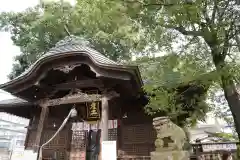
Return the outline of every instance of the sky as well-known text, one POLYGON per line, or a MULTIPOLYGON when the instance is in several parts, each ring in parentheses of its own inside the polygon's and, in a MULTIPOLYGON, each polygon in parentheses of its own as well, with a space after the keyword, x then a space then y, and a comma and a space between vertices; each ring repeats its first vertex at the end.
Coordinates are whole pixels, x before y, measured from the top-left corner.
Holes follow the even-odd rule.
MULTIPOLYGON (((6 32, 0 32, 0 43, 1 47, 0 56, 0 84, 4 83, 8 81, 7 75, 11 72, 12 66, 12 65, 14 62, 14 58, 15 56, 20 54, 21 53, 19 48, 13 45, 12 41, 11 40, 11 34, 6 32)), ((38 4, 39 2, 39 0, 0 0, 0 12, 10 12, 8 11, 18 12, 22 11, 29 7, 32 7, 38 4)), ((13 98, 12 96, 0 90, 0 100, 5 99, 13 98)), ((69 0, 67 1, 74 2, 74 0, 73 0, 69 0)), ((51 1, 49 0, 43 0, 46 1, 51 1)), ((56 0, 55 0, 53 1, 58 1, 56 0)))
MULTIPOLYGON (((21 53, 19 48, 13 45, 13 43, 11 40, 11 34, 6 32, 0 32, 0 42, 1 46, 0 57, 0 84, 4 83, 8 81, 7 75, 11 72, 14 57, 19 54, 21 53)), ((5 12, 12 11, 17 12, 22 11, 28 7, 34 6, 34 5, 38 4, 39 0, 19 0, 21 1, 15 0, 0 0, 0 12, 5 12)), ((0 100, 5 99, 12 98, 12 96, 0 90, 0 100)))

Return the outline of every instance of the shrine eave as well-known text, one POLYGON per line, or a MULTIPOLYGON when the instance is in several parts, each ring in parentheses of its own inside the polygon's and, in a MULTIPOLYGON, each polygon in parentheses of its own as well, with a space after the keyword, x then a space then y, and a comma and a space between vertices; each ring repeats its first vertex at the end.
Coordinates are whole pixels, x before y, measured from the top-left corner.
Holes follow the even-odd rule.
POLYGON ((38 108, 37 106, 30 102, 28 102, 22 99, 18 98, 12 98, 14 99, 9 99, 0 101, 0 112, 6 112, 6 113, 21 117, 27 118, 31 118, 31 113, 37 110, 38 108))
POLYGON ((138 66, 121 65, 114 62, 108 59, 104 56, 99 54, 100 55, 94 56, 93 55, 93 51, 96 52, 96 51, 88 49, 88 50, 84 49, 80 50, 82 49, 75 50, 71 50, 61 51, 61 50, 56 53, 56 51, 51 52, 51 51, 47 53, 33 64, 32 66, 19 76, 12 80, 6 83, 0 85, 0 89, 2 89, 6 91, 11 93, 14 89, 14 86, 21 84, 23 84, 36 75, 35 73, 39 70, 41 70, 41 66, 46 63, 52 61, 59 60, 66 57, 72 57, 73 59, 77 56, 85 56, 89 58, 93 64, 95 66, 101 69, 105 69, 107 70, 124 72, 130 74, 138 85, 140 89, 141 88, 143 84, 139 70, 138 66))
POLYGON ((14 98, 10 99, 2 100, 0 101, 0 105, 1 109, 3 107, 12 107, 25 106, 29 106, 33 105, 32 103, 19 98, 14 98))

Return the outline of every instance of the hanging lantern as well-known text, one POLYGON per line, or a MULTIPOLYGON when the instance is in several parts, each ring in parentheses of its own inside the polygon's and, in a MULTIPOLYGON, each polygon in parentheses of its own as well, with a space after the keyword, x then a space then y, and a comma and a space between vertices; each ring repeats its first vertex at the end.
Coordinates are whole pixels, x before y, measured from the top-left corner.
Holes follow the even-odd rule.
POLYGON ((75 108, 75 104, 73 109, 72 107, 71 114, 71 118, 73 118, 77 116, 77 110, 75 108))

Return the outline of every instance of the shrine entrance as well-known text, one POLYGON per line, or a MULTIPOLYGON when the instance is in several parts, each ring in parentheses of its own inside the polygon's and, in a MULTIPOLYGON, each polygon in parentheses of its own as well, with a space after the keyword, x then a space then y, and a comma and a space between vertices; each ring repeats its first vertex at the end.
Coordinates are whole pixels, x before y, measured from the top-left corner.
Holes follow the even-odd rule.
MULTIPOLYGON (((123 118, 140 113, 142 117, 138 117, 137 121, 144 120, 138 123, 147 123, 151 125, 151 117, 145 122, 143 108, 148 102, 144 95, 142 88, 143 83, 137 66, 127 66, 114 62, 90 47, 88 43, 84 42, 81 38, 70 36, 57 43, 55 47, 41 57, 20 76, 4 84, 0 85, 0 89, 10 93, 18 98, 11 103, 5 104, 0 104, 0 108, 4 111, 12 114, 30 119, 26 141, 25 145, 26 149, 31 149, 38 153, 42 149, 42 159, 56 159, 60 160, 73 159, 85 159, 90 156, 100 159, 101 155, 101 142, 106 141, 113 140, 117 141, 117 147, 120 148, 122 140, 118 125, 123 118), (76 116, 69 116, 73 108, 77 111, 76 116), (50 143, 45 144, 54 134, 55 136, 50 143), (63 127, 62 124, 67 118, 67 122, 63 127)), ((133 146, 128 143, 126 146, 133 146)), ((122 155, 128 154, 127 152, 122 155)))
MULTIPOLYGON (((91 124, 87 122, 77 122, 72 124, 72 138, 71 147, 70 160, 76 160, 74 159, 83 160, 87 159, 91 159, 88 157, 93 157, 98 154, 98 153, 100 149, 100 143, 99 145, 100 139, 100 134, 101 128, 99 123, 91 124)), ((117 120, 109 120, 109 131, 108 140, 112 140, 117 141, 117 131, 118 125, 117 120)))
MULTIPOLYGON (((60 100, 56 102, 50 101, 44 103, 44 106, 53 105, 48 107, 48 115, 52 115, 47 117, 46 117, 43 128, 41 138, 40 144, 43 144, 49 140, 57 131, 60 127, 71 108, 75 108, 77 112, 77 117, 71 117, 66 124, 53 140, 43 148, 42 159, 54 159, 63 160, 67 159, 74 160, 74 159, 83 160, 87 159, 91 160, 97 159, 95 157, 99 157, 100 151, 100 143, 101 133, 103 126, 100 119, 101 111, 100 101, 96 101, 90 102, 79 103, 61 104, 63 102, 67 99, 73 101, 73 97, 77 97, 75 93, 74 96, 70 95, 63 101, 60 100), (56 106, 56 104, 60 104, 60 105, 56 106)), ((38 132, 37 130, 39 121, 41 121, 41 115, 45 112, 41 112, 40 119, 34 117, 29 125, 28 136, 26 140, 26 149, 30 149, 35 148, 34 143, 36 137, 38 132)), ((116 118, 115 120, 108 120, 108 140, 112 140, 117 141, 117 135, 118 121, 116 118)), ((81 92, 76 93, 83 95, 85 94, 81 92)), ((85 95, 85 99, 86 97, 89 95, 85 95)), ((111 119, 112 119, 111 114, 110 115, 111 119)), ((111 108, 109 111, 111 112, 111 108)))

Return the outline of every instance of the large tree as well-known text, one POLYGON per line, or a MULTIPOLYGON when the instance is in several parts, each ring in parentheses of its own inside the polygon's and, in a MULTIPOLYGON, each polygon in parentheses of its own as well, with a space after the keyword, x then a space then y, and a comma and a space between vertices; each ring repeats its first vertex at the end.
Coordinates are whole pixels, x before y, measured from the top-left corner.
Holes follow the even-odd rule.
POLYGON ((149 38, 149 43, 158 48, 163 47, 161 36, 168 35, 168 45, 176 45, 176 42, 180 44, 179 37, 181 37, 185 42, 189 42, 192 44, 201 44, 203 48, 207 48, 206 57, 211 60, 218 73, 220 83, 233 116, 237 131, 240 137, 240 102, 235 83, 235 81, 229 61, 234 52, 239 52, 239 22, 240 14, 239 9, 235 3, 235 0, 166 0, 126 0, 123 2, 128 11, 128 15, 135 20, 149 38))
MULTIPOLYGON (((203 1, 197 0, 193 2, 188 2, 181 0, 166 1, 148 0, 123 0, 119 1, 101 0, 96 1, 78 0, 76 5, 72 6, 66 3, 52 3, 44 4, 42 8, 38 6, 19 13, 1 13, 0 18, 1 28, 11 32, 14 44, 20 47, 22 54, 16 57, 16 62, 9 78, 14 78, 20 74, 41 55, 47 52, 58 41, 70 33, 85 38, 99 51, 110 58, 117 61, 123 61, 130 60, 133 54, 140 53, 150 55, 158 51, 176 52, 179 54, 187 53, 187 56, 172 60, 166 61, 170 66, 169 68, 165 67, 166 71, 181 68, 179 72, 171 76, 166 76, 165 71, 153 78, 154 85, 162 86, 160 78, 164 77, 169 86, 175 80, 176 74, 181 75, 181 81, 188 82, 195 77, 211 69, 213 63, 209 63, 212 57, 215 65, 219 73, 229 69, 225 59, 229 49, 234 49, 230 44, 232 41, 232 35, 236 30, 235 19, 230 21, 229 15, 235 17, 237 13, 232 14, 231 8, 233 4, 218 0, 212 1, 203 1), (180 41, 184 41, 179 47, 174 47, 180 41), (188 61, 187 65, 181 65, 183 61, 188 61), (179 61, 180 65, 176 65, 179 61), (184 67, 188 67, 185 71, 184 67)), ((233 103, 232 97, 236 99, 234 84, 229 74, 221 74, 222 86, 226 91, 226 96, 231 107, 236 111, 236 107, 233 103), (234 91, 232 95, 228 95, 229 91, 234 91)), ((147 62, 148 67, 144 67, 143 73, 147 73, 146 76, 154 76, 153 73, 161 73, 156 71, 160 71, 163 65, 151 65, 147 62), (155 67, 159 70, 150 70, 155 67)), ((151 101, 152 106, 158 107, 164 107, 163 103, 164 97, 160 98, 163 93, 159 90, 153 90, 159 95, 160 101, 151 101)), ((151 91, 152 87, 151 84, 146 86, 146 90, 151 91)), ((155 59, 154 62, 162 63, 159 59, 155 59)))
POLYGON ((203 67, 196 60, 196 58, 192 59, 190 55, 184 56, 174 54, 170 54, 165 56, 159 57, 153 57, 145 56, 137 59, 135 62, 139 66, 141 73, 143 79, 145 83, 144 88, 148 94, 150 99, 150 103, 145 108, 148 114, 155 114, 160 113, 163 115, 169 116, 174 122, 183 127, 196 124, 198 120, 204 120, 207 112, 211 109, 207 103, 205 102, 207 94, 207 90, 212 83, 212 73, 206 73, 207 66, 203 67))
MULTIPOLYGON (((0 16, 1 28, 11 32, 14 44, 20 47, 22 54, 16 57, 16 62, 10 77, 12 79, 20 74, 33 63, 43 54, 44 54, 60 40, 70 33, 87 39, 93 46, 97 50, 112 59, 118 61, 122 61, 131 60, 133 54, 139 51, 143 54, 154 52, 154 46, 151 46, 149 37, 143 37, 146 35, 143 29, 139 26, 137 21, 133 20, 127 13, 128 9, 123 4, 116 1, 103 0, 97 1, 78 0, 76 6, 72 6, 66 3, 46 3, 41 6, 30 8, 23 12, 17 13, 2 13, 0 16)), ((182 109, 169 100, 174 98, 174 92, 166 93, 160 88, 163 86, 170 89, 176 87, 180 83, 187 82, 194 79, 193 75, 188 75, 187 72, 191 72, 194 76, 205 72, 206 67, 202 67, 195 57, 194 60, 188 56, 188 58, 172 55, 166 57, 161 60, 160 58, 150 58, 148 54, 146 58, 142 58, 136 61, 140 66, 144 80, 149 80, 153 82, 145 87, 147 92, 152 92, 152 84, 160 86, 154 93, 158 100, 151 99, 150 105, 152 112, 165 111, 169 115, 173 117, 182 114, 182 109), (154 74, 157 70, 159 74, 154 74), (177 64, 181 61, 182 65, 177 64)), ((178 123, 184 123, 187 117, 192 117, 190 122, 196 122, 196 120, 203 118, 208 109, 205 103, 200 105, 196 105, 192 112, 183 118, 178 123)), ((165 38, 162 42, 166 41, 165 38)), ((163 43, 167 45, 169 43, 163 43)))

